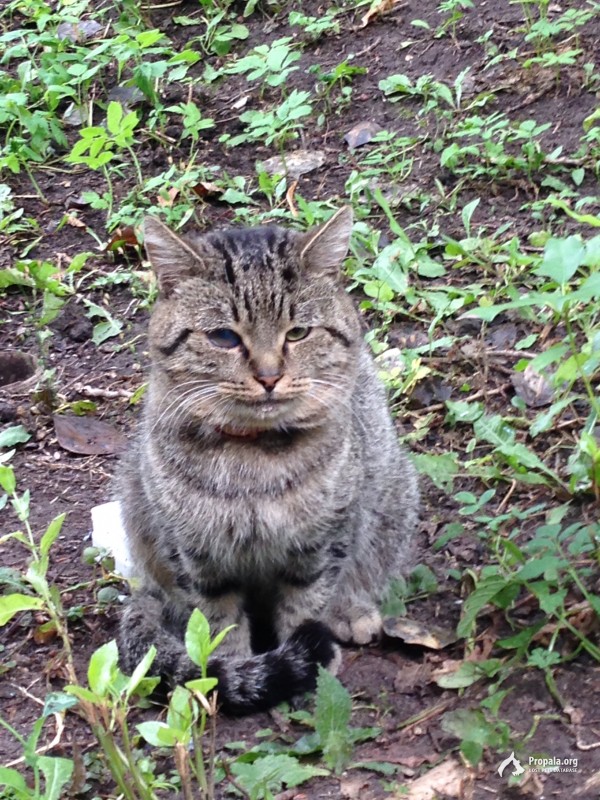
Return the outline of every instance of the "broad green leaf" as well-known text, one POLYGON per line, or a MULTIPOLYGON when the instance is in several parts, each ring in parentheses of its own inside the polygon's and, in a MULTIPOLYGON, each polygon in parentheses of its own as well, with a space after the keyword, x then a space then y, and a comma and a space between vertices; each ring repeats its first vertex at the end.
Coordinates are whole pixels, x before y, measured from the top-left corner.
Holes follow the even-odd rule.
POLYGON ((349 726, 352 710, 352 701, 349 693, 336 677, 324 669, 320 667, 317 683, 317 688, 315 708, 315 729, 319 737, 323 751, 323 757, 327 766, 339 774, 345 767, 350 759, 351 751, 351 738, 349 734, 349 726))
POLYGON ((111 100, 108 105, 106 118, 108 131, 114 135, 119 133, 121 126, 121 122, 123 118, 123 109, 120 103, 111 100))
POLYGON ((190 617, 185 634, 185 644, 187 653, 192 661, 203 669, 205 669, 210 652, 210 629, 209 624, 206 618, 199 609, 194 609, 190 617))
POLYGON ((102 698, 87 688, 74 685, 69 685, 64 688, 65 693, 72 695, 79 700, 96 705, 100 704, 102 702, 102 698))
POLYGON ((456 401, 446 400, 446 406, 449 412, 448 417, 448 421, 452 423, 472 423, 479 419, 484 412, 484 404, 464 401, 456 401))
POLYGON ((538 268, 534 270, 534 274, 549 278, 560 284, 566 284, 573 276, 579 267, 583 264, 585 257, 585 245, 579 234, 562 239, 553 238, 548 241, 545 247, 542 262, 538 268))
POLYGON ((10 494, 14 493, 16 486, 16 480, 13 468, 9 466, 0 465, 0 485, 4 491, 10 494))
POLYGON ((191 734, 190 728, 192 723, 193 715, 191 704, 192 697, 189 690, 181 686, 176 686, 171 696, 167 713, 167 724, 171 729, 181 731, 187 731, 191 734))
POLYGON ((252 800, 264 800, 281 791, 284 785, 289 788, 293 788, 314 777, 328 775, 329 771, 306 764, 302 764, 295 757, 285 754, 263 756, 252 763, 246 763, 240 760, 233 763, 230 768, 233 775, 252 800))
POLYGON ((61 792, 66 783, 70 780, 74 767, 74 762, 70 759, 58 757, 38 756, 37 763, 45 778, 45 785, 44 800, 61 800, 61 792))
POLYGON ((474 662, 463 662, 456 671, 448 674, 441 675, 435 680, 436 684, 442 688, 449 689, 454 689, 465 688, 473 684, 482 678, 485 675, 479 670, 474 662))
POLYGON ((95 693, 103 697, 107 694, 110 686, 116 674, 118 659, 118 651, 115 639, 111 641, 97 649, 91 656, 88 668, 88 682, 91 690, 95 693))
POLYGON ((31 438, 31 434, 27 431, 23 425, 17 425, 6 429, 0 433, 0 447, 12 447, 17 444, 27 442, 31 438))
POLYGON ((59 713, 73 707, 77 704, 77 699, 74 697, 64 692, 52 692, 46 695, 42 715, 43 717, 47 717, 55 713, 59 713))
POLYGON ((186 682, 185 687, 194 692, 197 692, 205 696, 217 686, 218 682, 217 678, 206 677, 208 678, 202 678, 196 679, 186 682))
POLYGON ((520 581, 529 581, 544 575, 548 580, 552 580, 556 578, 558 571, 569 563, 555 555, 544 555, 533 559, 521 567, 516 576, 520 581))
POLYGON ((137 724, 136 727, 139 732, 149 744, 158 747, 172 747, 182 740, 183 732, 172 728, 164 722, 158 721, 150 721, 137 724))
POLYGON ((0 786, 6 786, 13 790, 17 793, 16 797, 20 800, 23 798, 23 800, 28 799, 32 797, 31 791, 28 787, 26 782, 22 775, 14 769, 5 767, 0 767, 0 786))
POLYGON ((512 442, 514 438, 514 430, 504 420, 499 414, 494 415, 484 415, 475 421, 473 425, 474 432, 477 438, 485 441, 497 447, 502 447, 512 442))
POLYGON ((31 596, 18 593, 14 593, 9 595, 0 596, 0 626, 4 625, 16 614, 23 611, 38 610, 43 608, 43 602, 41 598, 31 596))
POLYGON ((428 476, 436 487, 446 492, 452 491, 454 477, 459 473, 459 465, 456 453, 445 453, 440 455, 428 454, 417 454, 412 458, 419 473, 428 476))

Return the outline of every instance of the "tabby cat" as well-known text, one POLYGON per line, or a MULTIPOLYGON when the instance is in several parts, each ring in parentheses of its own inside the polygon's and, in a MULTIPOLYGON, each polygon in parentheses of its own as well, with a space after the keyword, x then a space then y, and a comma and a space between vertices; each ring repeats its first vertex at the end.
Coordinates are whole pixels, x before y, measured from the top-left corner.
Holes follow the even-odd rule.
POLYGON ((209 674, 218 678, 219 701, 226 712, 239 715, 267 708, 314 688, 319 665, 334 667, 338 642, 365 644, 381 635, 381 617, 376 607, 389 577, 399 574, 407 562, 419 501, 414 469, 397 443, 383 390, 361 332, 360 318, 340 280, 340 267, 347 252, 352 225, 352 209, 342 208, 324 224, 304 234, 278 226, 235 228, 180 237, 152 217, 144 222, 145 247, 158 279, 159 297, 150 320, 149 343, 152 365, 141 430, 119 478, 119 498, 140 584, 123 613, 120 635, 124 667, 132 669, 153 643, 159 651, 152 670, 171 683, 198 677, 182 643, 191 610, 201 608, 215 631, 236 624, 211 662, 209 674))

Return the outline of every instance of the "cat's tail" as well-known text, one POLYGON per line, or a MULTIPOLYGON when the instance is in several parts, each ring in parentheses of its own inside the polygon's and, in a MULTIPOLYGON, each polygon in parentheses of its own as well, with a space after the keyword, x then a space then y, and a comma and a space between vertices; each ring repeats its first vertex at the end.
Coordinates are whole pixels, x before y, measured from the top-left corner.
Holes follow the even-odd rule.
POLYGON ((246 658, 226 657, 214 657, 208 663, 208 675, 218 679, 217 691, 220 708, 227 714, 236 716, 263 711, 315 689, 319 665, 334 671, 339 666, 340 652, 328 627, 319 621, 307 621, 298 627, 291 636, 276 649, 246 658))

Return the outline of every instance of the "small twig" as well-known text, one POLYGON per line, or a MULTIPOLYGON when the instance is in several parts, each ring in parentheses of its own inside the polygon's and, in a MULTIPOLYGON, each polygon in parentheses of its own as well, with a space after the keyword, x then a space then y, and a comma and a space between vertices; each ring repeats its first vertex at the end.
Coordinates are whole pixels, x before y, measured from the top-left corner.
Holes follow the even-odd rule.
MULTIPOLYGON (((63 715, 55 711, 53 715, 55 719, 56 727, 56 732, 53 740, 49 743, 36 749, 36 754, 42 754, 52 749, 60 742, 64 728, 64 722, 63 715)), ((22 687, 15 685, 18 690, 29 699, 43 706, 44 702, 39 698, 33 695, 22 687)), ((26 761, 24 755, 4 765, 7 767, 12 767, 26 761)))
POLYGON ((77 382, 73 387, 73 390, 88 397, 95 398, 112 399, 121 397, 129 400, 133 396, 133 392, 123 389, 106 389, 99 387, 93 387, 89 385, 85 385, 77 382))
POLYGON ((409 728, 413 726, 437 716, 443 712, 451 705, 451 701, 446 701, 416 714, 402 722, 398 725, 396 729, 405 731, 409 728))
POLYGON ((579 732, 577 732, 576 737, 576 745, 579 750, 586 751, 595 749, 600 748, 600 741, 595 742, 588 744, 582 742, 579 737, 579 732))
POLYGON ((368 53, 379 45, 382 41, 382 37, 378 37, 372 44, 360 51, 355 54, 355 58, 357 58, 368 53))
POLYGON ((501 514, 504 510, 515 489, 517 485, 517 481, 513 480, 509 489, 496 511, 496 514, 501 514))
POLYGON ((251 796, 237 781, 233 776, 230 769, 228 762, 222 759, 221 764, 227 778, 234 788, 238 790, 246 800, 252 800, 251 796))
MULTIPOLYGON (((479 390, 465 399, 464 402, 471 402, 484 396, 488 397, 503 393, 508 387, 509 389, 512 384, 507 383, 502 386, 485 392, 483 390, 479 390)), ((445 409, 446 407, 445 403, 437 403, 415 411, 409 410, 405 413, 419 416, 428 413, 445 409)))

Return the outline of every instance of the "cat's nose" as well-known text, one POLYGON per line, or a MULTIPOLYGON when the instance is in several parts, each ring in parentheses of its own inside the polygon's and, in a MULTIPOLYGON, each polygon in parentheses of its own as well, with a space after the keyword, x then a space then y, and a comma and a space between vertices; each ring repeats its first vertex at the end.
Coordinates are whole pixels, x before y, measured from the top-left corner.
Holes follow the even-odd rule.
POLYGON ((268 393, 272 392, 278 382, 282 377, 279 372, 262 371, 255 374, 255 378, 265 389, 268 393))

